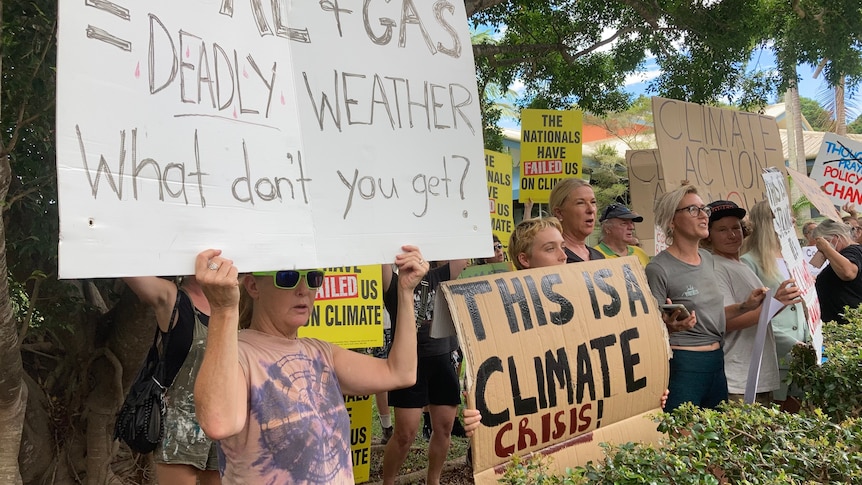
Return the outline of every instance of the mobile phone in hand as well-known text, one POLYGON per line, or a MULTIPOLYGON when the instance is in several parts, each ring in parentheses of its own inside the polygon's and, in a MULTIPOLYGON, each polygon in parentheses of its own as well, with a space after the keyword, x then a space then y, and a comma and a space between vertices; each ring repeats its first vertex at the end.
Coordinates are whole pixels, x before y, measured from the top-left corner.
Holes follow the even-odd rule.
POLYGON ((659 306, 662 312, 668 315, 674 314, 673 313, 678 310, 682 310, 676 319, 678 321, 683 320, 689 318, 690 314, 689 312, 683 304, 661 304, 659 306))

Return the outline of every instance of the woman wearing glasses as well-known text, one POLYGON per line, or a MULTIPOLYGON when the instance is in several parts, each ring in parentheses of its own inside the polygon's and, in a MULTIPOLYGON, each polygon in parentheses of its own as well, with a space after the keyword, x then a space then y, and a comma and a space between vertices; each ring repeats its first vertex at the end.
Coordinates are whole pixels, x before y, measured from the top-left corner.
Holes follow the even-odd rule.
POLYGON ((704 203, 693 186, 686 185, 660 196, 655 205, 656 224, 664 230, 669 245, 667 249, 656 255, 646 267, 646 274, 651 291, 659 304, 680 303, 686 307, 689 317, 681 318, 681 310, 661 315, 668 329, 671 350, 668 410, 672 410, 687 401, 702 407, 713 408, 726 399, 728 392, 721 346, 726 330, 726 319, 738 316, 759 306, 765 295, 766 289, 760 288, 752 292, 745 302, 724 307, 724 298, 718 287, 714 258, 709 252, 699 247, 700 240, 709 237, 708 223, 711 210, 704 203))
POLYGON ((405 246, 395 260, 400 272, 398 297, 405 311, 398 311, 395 339, 387 359, 379 359, 311 338, 297 338, 297 330, 307 323, 312 311, 316 291, 324 282, 322 271, 280 271, 248 275, 239 280, 237 268, 217 250, 206 250, 198 255, 195 264, 197 279, 210 303, 211 312, 207 347, 195 387, 195 401, 198 419, 206 434, 217 441, 224 459, 222 473, 224 483, 354 483, 350 445, 350 420, 341 395, 367 395, 412 384, 416 375, 416 328, 412 308, 413 290, 429 269, 417 247, 405 246), (249 329, 240 330, 240 288, 251 300, 249 329))

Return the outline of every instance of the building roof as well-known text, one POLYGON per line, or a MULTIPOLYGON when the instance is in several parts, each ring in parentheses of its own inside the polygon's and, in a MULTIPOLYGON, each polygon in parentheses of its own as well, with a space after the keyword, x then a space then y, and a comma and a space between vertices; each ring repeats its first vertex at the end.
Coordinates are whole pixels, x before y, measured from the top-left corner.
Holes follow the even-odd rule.
MULTIPOLYGON (((825 133, 813 131, 803 131, 803 139, 805 159, 810 160, 816 159, 821 147, 825 133)), ((784 129, 780 129, 779 131, 784 151, 785 160, 789 159, 788 132, 784 129)), ((848 134, 843 136, 862 143, 862 135, 856 134, 848 134)))

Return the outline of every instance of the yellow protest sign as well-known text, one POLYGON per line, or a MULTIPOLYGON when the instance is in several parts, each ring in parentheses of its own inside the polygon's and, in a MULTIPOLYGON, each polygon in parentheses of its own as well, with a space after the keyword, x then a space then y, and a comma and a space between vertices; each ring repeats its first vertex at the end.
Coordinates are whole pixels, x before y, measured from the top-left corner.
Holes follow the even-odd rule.
POLYGON ((370 459, 372 431, 371 425, 372 415, 372 401, 371 396, 345 396, 345 403, 351 422, 351 430, 350 437, 354 477, 355 483, 362 483, 368 481, 370 474, 370 459))
POLYGON ((312 337, 327 341, 348 348, 358 348, 377 347, 382 345, 384 321, 382 295, 382 277, 380 265, 327 268, 324 284, 317 292, 314 308, 307 325, 299 329, 299 337, 312 337))
POLYGON ((530 199, 538 203, 548 203, 550 193, 556 183, 562 178, 582 177, 582 152, 581 147, 582 115, 580 111, 569 110, 563 111, 525 109, 521 115, 521 148, 519 201, 524 202, 530 199))
POLYGON ((500 240, 504 246, 504 251, 508 246, 508 241, 514 226, 512 204, 512 157, 506 154, 485 149, 485 162, 488 185, 488 193, 490 209, 492 231, 500 240))

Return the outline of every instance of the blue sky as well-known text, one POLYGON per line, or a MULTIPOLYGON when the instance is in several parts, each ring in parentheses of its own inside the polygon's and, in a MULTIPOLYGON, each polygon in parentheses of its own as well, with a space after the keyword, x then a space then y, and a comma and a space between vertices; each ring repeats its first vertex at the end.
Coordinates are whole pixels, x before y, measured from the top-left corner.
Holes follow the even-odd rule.
MULTIPOLYGON (((801 96, 813 99, 817 99, 819 92, 824 90, 828 87, 822 75, 817 79, 813 79, 814 68, 804 64, 797 67, 797 71, 800 77, 799 85, 801 96)), ((630 82, 626 86, 626 90, 634 94, 644 94, 647 87, 648 81, 658 76, 659 70, 654 58, 650 58, 645 67, 645 72, 640 75, 632 76, 630 82), (639 82, 639 78, 644 80, 639 82)), ((773 53, 768 49, 759 49, 752 56, 748 66, 750 71, 759 70, 766 71, 773 70, 777 68, 773 53)))

